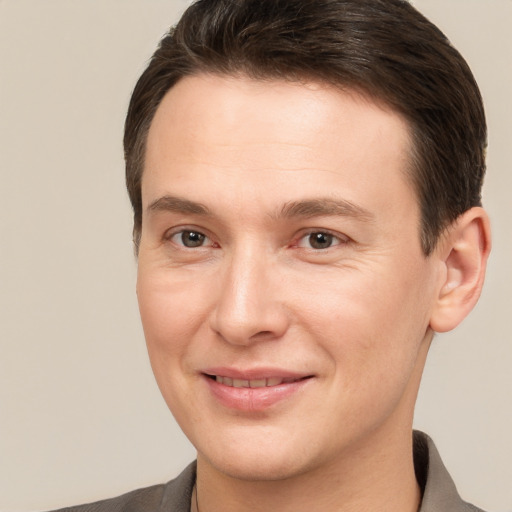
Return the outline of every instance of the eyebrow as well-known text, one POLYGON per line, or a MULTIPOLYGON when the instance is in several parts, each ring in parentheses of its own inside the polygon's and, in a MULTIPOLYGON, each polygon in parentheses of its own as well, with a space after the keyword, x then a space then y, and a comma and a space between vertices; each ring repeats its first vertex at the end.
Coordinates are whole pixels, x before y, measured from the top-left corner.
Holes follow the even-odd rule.
POLYGON ((210 215, 210 210, 203 204, 192 201, 186 199, 173 196, 165 195, 155 200, 148 206, 147 210, 151 212, 165 211, 188 214, 201 215, 203 216, 210 215))
POLYGON ((336 216, 349 217, 368 222, 374 220, 374 215, 368 210, 349 201, 341 199, 325 198, 310 199, 286 203, 281 210, 279 217, 290 218, 307 218, 323 216, 336 216))
MULTIPOLYGON (((374 215, 368 210, 349 201, 341 199, 325 198, 314 198, 309 199, 294 201, 286 203, 276 215, 272 215, 273 218, 283 218, 287 219, 296 218, 308 218, 324 216, 335 216, 350 217, 364 221, 370 221, 374 219, 374 215)), ((165 195, 153 201, 146 209, 150 212, 154 212, 163 211, 204 216, 208 216, 212 215, 210 209, 203 204, 175 196, 165 195)))

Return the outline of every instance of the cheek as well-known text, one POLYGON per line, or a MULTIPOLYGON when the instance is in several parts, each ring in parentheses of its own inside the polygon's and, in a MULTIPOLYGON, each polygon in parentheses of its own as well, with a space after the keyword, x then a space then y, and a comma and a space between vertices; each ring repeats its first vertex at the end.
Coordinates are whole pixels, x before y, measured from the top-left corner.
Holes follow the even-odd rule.
POLYGON ((203 280, 195 279, 191 276, 167 269, 156 270, 144 269, 139 266, 137 282, 137 297, 142 321, 148 344, 153 344, 167 346, 175 346, 183 342, 183 337, 190 335, 204 317, 208 309, 207 299, 208 295, 204 289, 203 280))
POLYGON ((317 333, 326 351, 336 365, 343 371, 347 386, 352 381, 361 385, 360 379, 364 372, 366 381, 394 379, 397 374, 406 374, 414 365, 419 348, 428 327, 429 309, 428 293, 425 289, 426 278, 425 269, 405 269, 375 266, 371 272, 354 271, 334 274, 313 286, 307 282, 304 296, 309 299, 300 306, 307 312, 308 331, 317 333))
POLYGON ((139 269, 137 284, 137 293, 139 308, 151 366, 157 383, 168 406, 179 422, 181 411, 188 409, 186 403, 194 403, 186 382, 191 374, 190 366, 187 362, 191 343, 197 328, 200 315, 199 293, 192 292, 180 282, 170 278, 170 272, 149 272, 145 269, 139 269))
POLYGON ((187 358, 192 340, 201 323, 204 300, 202 305, 201 299, 205 294, 190 282, 177 279, 168 270, 154 271, 139 267, 137 283, 137 295, 140 313, 149 356, 152 368, 159 386, 167 402, 173 394, 169 390, 179 385, 178 381, 185 372, 187 367, 187 358))

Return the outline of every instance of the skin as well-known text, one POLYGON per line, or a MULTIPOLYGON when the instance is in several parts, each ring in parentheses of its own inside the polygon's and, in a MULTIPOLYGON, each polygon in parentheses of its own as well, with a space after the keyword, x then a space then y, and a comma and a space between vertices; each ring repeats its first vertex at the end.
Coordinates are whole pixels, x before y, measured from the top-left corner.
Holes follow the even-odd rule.
POLYGON ((483 212, 476 208, 460 225, 451 229, 430 258, 423 255, 419 238, 419 207, 407 175, 410 144, 407 124, 397 113, 354 92, 342 92, 326 85, 200 75, 182 79, 164 98, 150 127, 142 186, 143 219, 138 268, 137 294, 150 358, 156 379, 168 406, 198 452, 198 495, 201 512, 257 510, 417 510, 420 495, 413 471, 411 447, 412 416, 420 379, 434 328, 447 331, 463 318, 478 296, 488 246, 488 223, 483 212), (215 368, 260 373, 269 368, 309 377, 293 392, 267 407, 234 408, 218 401, 204 372, 215 368), (471 288, 472 298, 460 307, 463 286, 471 288))

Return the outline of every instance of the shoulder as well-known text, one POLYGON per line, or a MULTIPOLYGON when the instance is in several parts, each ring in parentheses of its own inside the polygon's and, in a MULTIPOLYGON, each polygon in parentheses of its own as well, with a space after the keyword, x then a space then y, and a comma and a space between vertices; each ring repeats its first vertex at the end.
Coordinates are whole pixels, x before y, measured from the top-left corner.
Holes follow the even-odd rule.
POLYGON ((156 485, 132 491, 117 497, 86 504, 70 507, 63 508, 53 512, 155 512, 159 511, 176 512, 189 512, 190 500, 195 479, 196 465, 192 463, 176 478, 165 484, 156 485))
POLYGON ((157 510, 161 501, 162 496, 165 485, 162 484, 132 491, 117 497, 95 502, 61 509, 54 512, 121 512, 150 511, 157 510))

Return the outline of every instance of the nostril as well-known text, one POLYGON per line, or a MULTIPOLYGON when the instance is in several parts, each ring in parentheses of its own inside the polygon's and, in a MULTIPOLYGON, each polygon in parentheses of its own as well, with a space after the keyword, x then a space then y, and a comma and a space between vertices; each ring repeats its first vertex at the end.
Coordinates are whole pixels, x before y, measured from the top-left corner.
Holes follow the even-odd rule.
POLYGON ((276 334, 271 331, 267 330, 266 331, 262 331, 258 332, 251 336, 251 339, 257 339, 255 338, 261 339, 268 338, 272 338, 276 336, 276 334))

